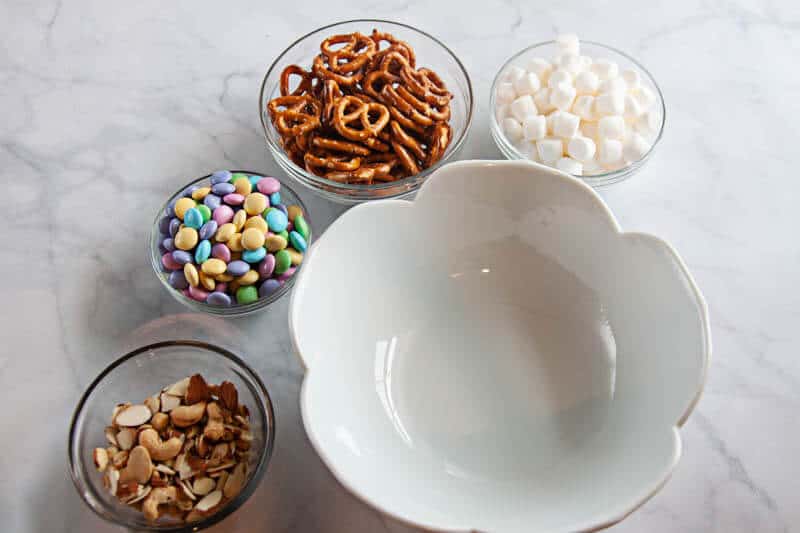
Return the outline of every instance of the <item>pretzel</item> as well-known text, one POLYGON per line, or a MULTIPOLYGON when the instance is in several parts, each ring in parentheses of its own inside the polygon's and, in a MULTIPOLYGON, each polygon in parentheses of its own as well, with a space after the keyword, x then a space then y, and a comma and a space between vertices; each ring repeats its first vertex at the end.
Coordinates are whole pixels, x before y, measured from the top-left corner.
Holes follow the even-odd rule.
POLYGON ((393 140, 409 150, 417 159, 423 161, 427 159, 427 155, 421 146, 420 142, 404 131, 400 125, 395 121, 391 121, 392 136, 393 140))
POLYGON ((313 167, 323 168, 331 170, 346 171, 350 171, 355 170, 361 166, 361 158, 355 157, 348 159, 347 156, 334 155, 323 152, 319 155, 309 152, 305 152, 304 159, 306 165, 313 167))
POLYGON ((451 140, 452 132, 450 126, 445 123, 437 123, 434 127, 429 144, 429 150, 427 158, 425 162, 428 168, 440 160, 443 156, 451 140))
POLYGON ((280 79, 280 92, 282 96, 300 96, 311 90, 313 77, 311 72, 306 71, 302 67, 295 65, 290 65, 283 70, 280 79), (293 75, 300 76, 301 79, 298 85, 294 90, 290 92, 289 87, 290 77, 293 75))
POLYGON ((379 59, 377 56, 391 52, 397 52, 403 55, 411 67, 414 68, 416 63, 416 58, 413 49, 404 41, 397 39, 392 35, 386 32, 380 32, 376 29, 373 29, 371 36, 370 36, 380 50, 381 43, 385 41, 390 44, 387 48, 377 53, 375 59, 379 59))
POLYGON ((311 141, 311 145, 313 146, 327 151, 338 152, 361 156, 368 156, 372 153, 370 149, 362 145, 352 142, 336 139, 318 136, 314 136, 311 141))
POLYGON ((375 103, 365 103, 356 96, 347 95, 339 99, 335 108, 334 121, 334 126, 339 134, 348 139, 358 141, 362 141, 375 136, 385 127, 389 120, 389 113, 385 106, 375 103), (349 124, 357 122, 361 125, 361 129, 352 128, 349 124), (371 120, 371 113, 377 113, 376 121, 371 120))

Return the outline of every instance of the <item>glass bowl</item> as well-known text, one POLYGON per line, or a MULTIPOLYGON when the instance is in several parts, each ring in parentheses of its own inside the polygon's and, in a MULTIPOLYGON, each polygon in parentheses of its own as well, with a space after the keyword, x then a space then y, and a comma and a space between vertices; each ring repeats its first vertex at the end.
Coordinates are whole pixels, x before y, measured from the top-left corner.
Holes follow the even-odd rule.
MULTIPOLYGON (((216 306, 194 300, 184 295, 181 291, 174 288, 168 283, 168 272, 161 263, 162 252, 159 247, 160 236, 159 221, 168 214, 168 207, 172 201, 183 196, 184 191, 194 186, 209 184, 210 174, 190 182, 174 193, 162 206, 155 218, 151 231, 149 242, 151 265, 157 277, 172 296, 178 301, 192 310, 225 317, 235 317, 249 314, 264 308, 278 300, 291 289, 297 274, 302 267, 302 263, 296 267, 295 274, 287 280, 274 292, 268 296, 257 300, 249 304, 234 304, 229 307, 216 306)), ((307 208, 295 191, 285 183, 282 179, 275 177, 281 184, 280 194, 284 205, 297 205, 301 208, 309 228, 309 236, 308 243, 310 246, 313 236, 313 231, 307 208)), ((244 170, 230 170, 231 173, 239 173, 258 176, 268 176, 265 174, 244 170)))
POLYGON ((340 203, 352 204, 375 199, 396 198, 411 195, 431 173, 451 159, 461 148, 469 130, 473 115, 473 91, 469 76, 461 62, 452 51, 434 37, 409 25, 379 19, 361 19, 330 24, 305 35, 290 45, 273 63, 265 76, 260 90, 259 111, 267 145, 275 160, 286 173, 324 198, 340 203), (313 174, 298 166, 288 157, 280 143, 280 137, 268 115, 266 108, 268 101, 281 94, 279 88, 281 74, 285 67, 296 64, 306 69, 311 67, 313 59, 319 52, 320 43, 328 36, 359 31, 368 35, 374 28, 390 33, 396 37, 409 43, 415 49, 418 65, 430 68, 440 76, 454 96, 451 102, 451 117, 452 139, 444 155, 437 163, 417 174, 392 182, 369 185, 339 183, 313 174))
MULTIPOLYGON (((656 98, 652 110, 656 113, 657 123, 657 134, 646 139, 652 143, 649 151, 640 159, 626 167, 598 174, 574 176, 594 187, 607 186, 627 179, 639 171, 650 158, 663 134, 666 112, 662 92, 650 72, 636 60, 625 53, 612 47, 595 42, 580 40, 581 55, 586 55, 594 59, 602 57, 616 62, 621 70, 628 69, 636 69, 641 75, 641 83, 651 89, 656 98)), ((497 86, 506 71, 513 65, 521 66, 532 57, 541 57, 549 60, 558 54, 558 46, 556 41, 547 41, 530 46, 515 54, 502 65, 492 84, 490 98, 490 132, 497 146, 506 158, 513 160, 530 159, 507 139, 502 131, 495 112, 497 86)))
POLYGON ((205 528, 222 520, 236 510, 253 494, 265 471, 273 450, 275 428, 272 401, 262 381, 246 363, 234 354, 222 348, 198 341, 174 340, 143 346, 121 357, 100 373, 83 394, 75 410, 70 427, 68 449, 70 473, 78 493, 92 510, 103 519, 133 530, 160 531, 194 531, 205 528), (240 403, 246 405, 250 411, 251 431, 253 435, 248 464, 249 477, 239 494, 217 512, 197 522, 186 523, 162 517, 156 522, 148 522, 140 511, 117 500, 103 485, 101 473, 96 470, 93 461, 93 448, 108 445, 103 433, 117 404, 128 401, 135 402, 141 401, 171 384, 199 371, 209 383, 219 383, 224 380, 232 382, 238 390, 240 403))

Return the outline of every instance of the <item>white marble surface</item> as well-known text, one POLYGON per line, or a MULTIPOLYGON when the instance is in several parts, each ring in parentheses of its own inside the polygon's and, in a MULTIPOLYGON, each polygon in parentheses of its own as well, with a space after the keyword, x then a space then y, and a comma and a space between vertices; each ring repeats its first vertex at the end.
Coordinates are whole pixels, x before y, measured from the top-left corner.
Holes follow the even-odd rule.
MULTIPOLYGON (((180 336, 204 337, 242 350, 270 387, 277 407, 278 435, 272 465, 253 499, 215 531, 409 531, 351 497, 334 480, 311 449, 300 423, 297 401, 301 372, 285 336, 268 333, 284 327, 287 299, 255 318, 222 322, 187 314, 156 282, 143 251, 149 224, 160 199, 190 178, 223 166, 276 172, 262 141, 256 106, 260 79, 277 53, 298 35, 332 21, 371 15, 412 23, 442 38, 460 56, 471 73, 478 98, 477 119, 463 157, 498 158, 487 129, 488 86, 495 70, 510 53, 567 29, 628 51, 648 66, 662 86, 668 106, 667 131, 657 154, 640 175, 603 193, 626 229, 650 231, 669 239, 683 255, 708 299, 713 326, 714 356, 706 394, 683 431, 685 456, 668 486, 613 532, 772 532, 800 530, 800 425, 800 366, 796 347, 800 339, 800 247, 796 168, 800 35, 800 10, 796 2, 528 2, 519 0, 427 3, 389 0, 300 3, 151 1, 121 3, 96 0, 6 0, 0 3, 0 163, 5 227, 0 264, 3 274, 0 370, 2 440, 0 458, 0 511, 4 531, 97 532, 114 530, 87 510, 74 490, 65 465, 68 421, 77 398, 93 377, 124 350, 152 339, 180 336)), ((339 210, 306 194, 318 230, 329 222, 339 210)))

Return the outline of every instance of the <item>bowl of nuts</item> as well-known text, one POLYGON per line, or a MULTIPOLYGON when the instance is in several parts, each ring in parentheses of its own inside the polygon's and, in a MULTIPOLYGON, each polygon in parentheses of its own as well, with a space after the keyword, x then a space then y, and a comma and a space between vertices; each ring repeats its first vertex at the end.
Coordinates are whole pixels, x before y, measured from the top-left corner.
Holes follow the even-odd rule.
POLYGON ((197 341, 167 341, 138 348, 115 361, 95 379, 81 398, 73 416, 69 438, 69 460, 72 479, 81 497, 96 514, 113 523, 130 529, 156 531, 199 530, 219 522, 240 507, 255 490, 270 460, 274 441, 274 413, 269 395, 260 379, 240 358, 225 349, 197 341))
POLYGON ((279 165, 291 176, 327 199, 343 203, 356 203, 374 199, 403 197, 412 194, 431 173, 457 153, 466 138, 473 115, 472 85, 465 68, 453 52, 433 36, 407 25, 389 21, 364 19, 337 23, 317 29, 294 42, 275 60, 263 80, 259 102, 261 119, 268 148, 279 165))

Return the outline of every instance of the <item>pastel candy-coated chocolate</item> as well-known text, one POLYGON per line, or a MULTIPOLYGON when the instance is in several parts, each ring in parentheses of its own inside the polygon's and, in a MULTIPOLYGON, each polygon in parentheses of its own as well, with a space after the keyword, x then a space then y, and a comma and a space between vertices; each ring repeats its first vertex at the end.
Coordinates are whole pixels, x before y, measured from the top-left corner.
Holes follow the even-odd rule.
POLYGON ((214 291, 209 294, 206 300, 207 304, 222 307, 229 307, 232 302, 230 297, 224 292, 218 291, 214 291))
POLYGON ((236 206, 240 205, 244 202, 245 198, 242 194, 236 193, 232 193, 224 196, 223 199, 224 202, 229 205, 236 206))
POLYGON ((213 194, 208 194, 203 200, 203 204, 209 208, 213 212, 216 208, 220 206, 223 200, 217 195, 213 194))
POLYGON ((258 292, 253 285, 246 285, 248 286, 239 287, 236 292, 236 299, 239 304, 248 304, 254 302, 258 299, 258 292))
POLYGON ((234 185, 236 193, 245 196, 252 192, 252 185, 246 175, 242 174, 238 174, 234 176, 232 183, 234 185))
POLYGON ((288 210, 285 205, 279 203, 276 205, 276 209, 277 209, 284 213, 283 214, 287 216, 287 220, 288 218, 288 210))
POLYGON ((222 260, 215 258, 210 258, 204 262, 201 266, 203 272, 209 275, 215 276, 219 274, 223 274, 227 270, 227 265, 222 260))
POLYGON ((288 219, 286 215, 281 211, 277 209, 271 211, 267 214, 266 218, 270 231, 274 233, 279 233, 284 230, 285 230, 288 224, 288 219))
POLYGON ((236 278, 236 282, 242 285, 250 285, 254 284, 259 280, 259 276, 257 271, 253 270, 249 270, 244 274, 236 278))
POLYGON ((287 231, 284 228, 284 230, 278 233, 276 234, 281 237, 288 242, 289 235, 287 231))
POLYGON ((218 259, 222 260, 226 263, 230 262, 231 258, 231 253, 229 248, 223 243, 217 243, 212 246, 211 252, 211 256, 218 259))
POLYGON ((168 216, 165 216, 160 219, 158 224, 159 232, 164 235, 166 235, 169 233, 170 219, 168 216))
POLYGON ((177 218, 172 218, 169 223, 169 235, 174 238, 177 233, 179 230, 181 225, 181 221, 177 218))
POLYGON ((169 237, 167 237, 162 241, 162 245, 165 250, 171 252, 175 250, 175 247, 173 239, 169 237))
POLYGON ((195 201, 190 198, 181 198, 176 202, 175 207, 175 214, 179 219, 183 220, 186 211, 191 208, 195 207, 196 204, 195 201))
POLYGON ((168 277, 168 282, 170 286, 178 290, 182 290, 188 288, 189 284, 182 270, 175 270, 170 273, 168 277))
POLYGON ((294 230, 298 233, 307 241, 309 237, 309 227, 304 217, 305 216, 300 215, 295 218, 294 223, 294 230))
POLYGON ((254 227, 244 229, 242 236, 242 241, 243 247, 247 250, 255 250, 264 246, 265 240, 265 233, 261 230, 254 227))
POLYGON ((260 214, 271 205, 266 195, 257 192, 246 195, 244 202, 244 208, 247 214, 254 215, 260 214))
POLYGON ((228 182, 232 176, 231 172, 227 170, 220 170, 213 173, 210 178, 210 183, 213 185, 220 183, 228 182))
POLYGON ((258 264, 258 272, 262 279, 269 278, 272 274, 274 270, 275 266, 275 257, 271 254, 267 254, 262 261, 258 264))
POLYGON ((228 273, 234 276, 241 276, 245 274, 250 269, 250 265, 246 262, 242 260, 235 260, 228 263, 227 268, 228 273))
POLYGON ((262 194, 269 195, 279 191, 280 189, 280 182, 276 179, 272 177, 263 177, 257 184, 257 188, 262 194))
POLYGON ((198 286, 192 286, 190 285, 188 289, 189 294, 190 298, 200 302, 205 302, 209 295, 209 293, 203 289, 198 286))
POLYGON ((190 286, 199 286, 199 274, 197 269, 194 264, 190 263, 186 263, 184 266, 183 271, 185 277, 190 286))
POLYGON ((249 178, 252 188, 256 189, 258 183, 262 178, 261 176, 253 175, 249 176, 249 178))
POLYGON ((242 254, 242 260, 248 263, 252 264, 257 263, 264 259, 266 255, 266 251, 264 247, 260 247, 252 250, 245 250, 242 254))
POLYGON ((177 264, 183 265, 192 262, 192 255, 188 251, 180 250, 176 250, 171 253, 172 257, 177 264))
POLYGON ((228 194, 235 192, 235 188, 233 184, 225 182, 221 182, 213 185, 212 188, 212 192, 217 195, 223 197, 228 194))
POLYGON ((211 251, 211 244, 209 240, 201 240, 198 244, 195 250, 194 258, 196 263, 201 264, 206 261, 210 257, 211 251))
POLYGON ((227 291, 227 283, 223 282, 217 282, 215 287, 215 291, 218 292, 223 292, 223 293, 227 291))
POLYGON ((202 215, 199 210, 194 207, 192 207, 185 212, 184 217, 184 225, 191 228, 195 229, 199 229, 203 223, 203 219, 202 215))
POLYGON ((244 210, 236 211, 232 220, 237 232, 241 231, 246 223, 247 217, 247 212, 244 210))
POLYGON ((269 195, 269 199, 270 205, 277 206, 279 210, 280 209, 281 201, 281 197, 280 192, 275 192, 269 195))
POLYGON ((218 228, 218 223, 214 220, 209 220, 204 223, 199 230, 198 234, 200 239, 204 240, 209 239, 215 234, 218 228))
POLYGON ((293 247, 297 250, 301 252, 305 252, 307 248, 307 244, 304 238, 296 231, 292 231, 289 235, 289 241, 293 247))
POLYGON ((228 223, 232 220, 234 216, 234 212, 232 208, 226 205, 222 204, 213 211, 212 216, 213 220, 215 220, 219 226, 228 223))
POLYGON ((297 269, 294 267, 289 267, 283 274, 279 275, 276 279, 279 281, 285 281, 292 277, 297 269))
POLYGON ((184 227, 179 230, 174 239, 175 247, 181 250, 191 250, 197 243, 198 239, 198 235, 195 229, 188 227, 184 227))
POLYGON ((264 281, 260 287, 258 292, 260 297, 264 297, 268 296, 277 290, 281 285, 277 280, 273 279, 269 279, 264 281))
POLYGON ((279 235, 269 234, 266 239, 266 247, 268 251, 273 252, 286 248, 287 244, 286 239, 279 235))
POLYGON ((167 253, 162 255, 161 262, 165 269, 171 271, 178 270, 182 269, 182 265, 174 260, 171 253, 167 253))
POLYGON ((290 221, 294 221, 297 216, 302 216, 303 214, 302 209, 297 205, 292 205, 287 207, 287 215, 290 221))
POLYGON ((210 193, 211 189, 210 187, 199 187, 192 192, 191 196, 195 201, 199 201, 203 199, 207 195, 210 193))
POLYGON ((276 263, 274 273, 278 275, 282 274, 288 270, 291 266, 291 257, 286 250, 281 250, 275 253, 275 259, 276 263))
POLYGON ((207 206, 203 204, 199 204, 196 208, 201 214, 202 215, 203 223, 205 223, 209 221, 211 217, 211 209, 207 206))

